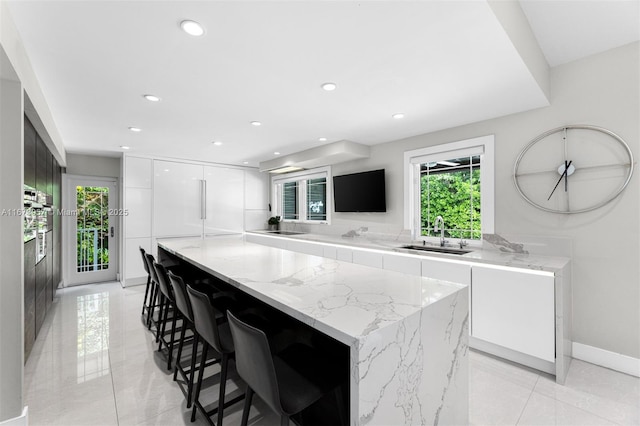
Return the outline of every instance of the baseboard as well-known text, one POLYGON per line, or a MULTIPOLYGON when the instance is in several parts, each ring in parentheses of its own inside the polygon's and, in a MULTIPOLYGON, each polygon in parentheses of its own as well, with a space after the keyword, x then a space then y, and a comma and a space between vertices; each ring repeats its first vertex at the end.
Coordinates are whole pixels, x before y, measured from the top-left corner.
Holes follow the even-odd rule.
POLYGON ((573 358, 581 360, 617 371, 637 377, 640 377, 640 359, 609 351, 599 348, 575 342, 572 345, 573 358))
POLYGON ((28 424, 28 408, 29 407, 25 406, 21 415, 17 417, 0 422, 0 426, 27 426, 28 424))
POLYGON ((122 286, 125 287, 129 287, 141 285, 145 285, 148 277, 144 276, 142 277, 127 278, 124 280, 120 281, 122 286))

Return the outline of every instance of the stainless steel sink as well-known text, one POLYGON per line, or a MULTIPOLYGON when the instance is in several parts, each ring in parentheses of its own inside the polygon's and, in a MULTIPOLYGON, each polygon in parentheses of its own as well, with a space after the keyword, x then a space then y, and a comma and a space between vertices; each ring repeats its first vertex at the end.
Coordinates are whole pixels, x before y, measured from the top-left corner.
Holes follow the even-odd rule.
POLYGON ((462 255, 471 252, 471 250, 459 249, 447 247, 424 246, 420 245, 406 245, 408 246, 403 246, 399 249, 412 250, 426 252, 431 252, 449 254, 462 255))

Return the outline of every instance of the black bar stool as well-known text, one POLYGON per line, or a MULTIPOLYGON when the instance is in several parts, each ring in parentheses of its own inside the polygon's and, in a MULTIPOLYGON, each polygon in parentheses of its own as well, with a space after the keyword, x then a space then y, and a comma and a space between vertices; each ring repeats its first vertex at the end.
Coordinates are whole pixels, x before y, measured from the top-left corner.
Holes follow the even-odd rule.
POLYGON ((152 312, 155 302, 157 288, 157 284, 153 281, 152 276, 150 270, 151 266, 149 264, 146 251, 141 247, 138 247, 141 253, 143 264, 144 269, 147 274, 147 280, 142 310, 142 315, 146 314, 145 322, 150 330, 151 322, 152 312))
POLYGON ((149 312, 149 321, 148 328, 151 329, 152 324, 155 328, 156 336, 155 342, 159 342, 161 325, 163 314, 163 310, 165 302, 165 298, 160 288, 159 279, 154 266, 155 262, 155 257, 151 254, 147 253, 145 254, 153 288, 152 303, 149 312), (156 306, 158 309, 158 314, 157 318, 154 316, 156 306))
POLYGON ((228 375, 229 361, 234 355, 233 343, 228 323, 224 319, 224 314, 214 307, 211 303, 229 307, 234 302, 223 295, 215 295, 209 296, 187 285, 187 289, 194 315, 194 323, 196 331, 202 339, 203 348, 194 397, 194 404, 191 421, 195 421, 196 411, 199 410, 211 424, 210 416, 217 414, 217 426, 222 426, 223 422, 224 408, 244 399, 244 394, 225 402, 226 383, 228 375), (205 408, 199 399, 207 356, 209 348, 213 349, 216 354, 216 358, 221 359, 221 365, 218 404, 215 409, 207 412, 205 408))
POLYGON ((175 299, 168 275, 167 269, 160 263, 154 262, 154 267, 158 281, 158 285, 161 293, 164 299, 164 303, 161 309, 162 314, 160 319, 159 334, 158 351, 162 351, 163 345, 167 350, 167 369, 171 371, 171 365, 173 354, 173 348, 175 341, 175 336, 177 321, 179 315, 175 306, 175 299), (170 319, 172 323, 169 339, 167 339, 166 325, 170 319), (171 316, 168 315, 171 311, 171 316))
POLYGON ((336 368, 317 350, 305 344, 297 342, 291 345, 275 356, 272 355, 266 333, 240 320, 228 310, 227 315, 236 353, 236 368, 239 375, 247 384, 246 396, 241 425, 247 425, 253 394, 257 393, 268 406, 281 416, 281 425, 288 425, 290 416, 299 413, 333 390, 337 389, 337 411, 343 412, 340 395, 340 386, 349 376, 341 377, 344 373, 341 368, 336 368))
MULTIPOLYGON (((196 365, 199 337, 194 325, 194 315, 187 291, 187 287, 182 278, 169 271, 168 276, 174 294, 175 302, 179 316, 182 320, 182 325, 179 340, 178 350, 174 366, 174 373, 173 380, 177 382, 177 376, 179 372, 186 385, 186 390, 185 395, 187 402, 187 408, 191 408, 194 378, 196 365), (192 350, 190 366, 187 370, 181 364, 181 358, 184 346, 188 341, 186 337, 186 332, 188 328, 193 332, 192 343, 192 350)), ((205 367, 221 361, 217 359, 205 365, 205 367)))

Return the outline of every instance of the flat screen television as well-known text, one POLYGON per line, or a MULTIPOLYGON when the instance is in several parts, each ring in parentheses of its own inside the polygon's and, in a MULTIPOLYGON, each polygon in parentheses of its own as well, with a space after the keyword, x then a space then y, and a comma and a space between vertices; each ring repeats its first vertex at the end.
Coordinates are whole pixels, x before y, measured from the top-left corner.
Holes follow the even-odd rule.
POLYGON ((342 175, 333 177, 333 184, 334 206, 335 212, 386 212, 385 177, 385 169, 376 170, 358 173, 342 175))

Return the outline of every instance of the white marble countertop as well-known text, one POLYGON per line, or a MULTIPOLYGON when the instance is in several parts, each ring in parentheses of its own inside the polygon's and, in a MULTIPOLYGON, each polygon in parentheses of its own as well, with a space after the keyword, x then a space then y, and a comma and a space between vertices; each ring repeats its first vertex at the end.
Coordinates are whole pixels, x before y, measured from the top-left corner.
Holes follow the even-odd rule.
MULTIPOLYGON (((291 235, 281 235, 262 230, 255 230, 246 232, 278 238, 287 238, 306 241, 385 251, 419 258, 430 257, 455 261, 505 266, 558 273, 570 262, 570 258, 558 256, 547 256, 535 254, 505 252, 472 247, 465 247, 472 252, 461 255, 427 252, 417 254, 396 250, 401 247, 408 244, 407 242, 379 239, 360 237, 347 237, 307 233, 299 233, 291 235)), ((451 248, 457 248, 453 244, 451 248)))
POLYGON ((465 285, 368 267, 246 242, 242 236, 228 236, 203 239, 166 239, 158 242, 159 247, 193 264, 266 303, 298 319, 320 331, 350 346, 370 334, 419 313, 423 309, 466 287, 465 285))

